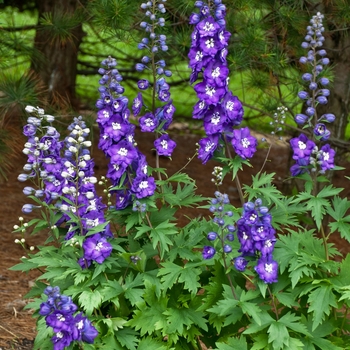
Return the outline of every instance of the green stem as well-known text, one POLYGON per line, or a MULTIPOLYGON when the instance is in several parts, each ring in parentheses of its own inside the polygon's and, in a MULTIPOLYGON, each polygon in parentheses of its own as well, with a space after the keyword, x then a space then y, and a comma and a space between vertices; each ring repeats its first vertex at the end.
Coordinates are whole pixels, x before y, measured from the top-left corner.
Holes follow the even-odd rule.
POLYGON ((272 302, 273 306, 273 310, 276 316, 276 320, 280 319, 279 318, 277 310, 277 307, 275 302, 275 298, 272 292, 271 291, 269 286, 267 284, 267 288, 269 292, 272 302))
POLYGON ((323 243, 325 251, 326 259, 328 262, 329 258, 329 254, 327 242, 327 238, 325 234, 323 226, 321 226, 320 230, 321 232, 323 243))

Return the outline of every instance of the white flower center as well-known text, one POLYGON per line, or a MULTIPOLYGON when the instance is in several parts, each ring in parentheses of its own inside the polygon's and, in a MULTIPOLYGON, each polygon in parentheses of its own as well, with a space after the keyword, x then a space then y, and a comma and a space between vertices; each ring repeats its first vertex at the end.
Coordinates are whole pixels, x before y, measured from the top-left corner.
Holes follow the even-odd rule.
POLYGON ((84 322, 82 321, 84 320, 80 320, 77 324, 76 322, 76 326, 79 330, 83 329, 84 322))
POLYGON ((86 226, 93 227, 94 227, 98 225, 99 223, 98 217, 97 219, 87 219, 86 224, 88 225, 86 226))
POLYGON ((211 119, 211 123, 215 125, 218 125, 220 121, 220 116, 218 112, 217 112, 215 113, 214 113, 211 119))
POLYGON ((61 321, 59 322, 64 322, 65 321, 65 317, 61 314, 57 314, 57 320, 61 321))
POLYGON ((112 126, 113 130, 120 130, 121 128, 121 124, 119 123, 112 122, 112 126))
POLYGON ((256 220, 257 216, 256 214, 252 214, 249 218, 250 221, 254 222, 256 220))
POLYGON ((105 110, 104 109, 103 114, 104 118, 109 118, 109 112, 105 110))
POLYGON ((271 264, 265 264, 265 271, 268 273, 272 273, 273 269, 273 265, 271 264))
POLYGON ((214 46, 214 40, 215 39, 211 38, 206 41, 205 42, 206 47, 209 49, 209 48, 213 48, 214 46))
POLYGON ((212 77, 215 78, 219 77, 220 75, 220 67, 216 67, 212 72, 212 77))
POLYGON ((231 112, 233 110, 234 106, 234 102, 232 101, 228 101, 226 104, 226 109, 230 110, 231 112))
POLYGON ((271 240, 266 240, 264 246, 265 244, 265 247, 269 248, 273 245, 272 244, 271 240))
POLYGON ((246 240, 248 239, 248 236, 244 230, 243 235, 243 239, 246 240))
POLYGON ((210 86, 206 85, 205 91, 207 95, 209 95, 211 98, 216 92, 215 88, 210 86))
POLYGON ((148 188, 148 182, 146 181, 142 181, 139 186, 140 189, 144 189, 148 188))
POLYGON ((208 152, 215 146, 215 144, 209 141, 210 142, 207 142, 205 147, 205 151, 208 152))
POLYGON ((145 121, 146 126, 149 127, 153 126, 154 124, 153 120, 151 118, 147 118, 145 121))
POLYGON ((161 143, 162 148, 167 149, 168 149, 168 142, 166 140, 162 140, 161 143))
POLYGON ((304 142, 300 141, 298 141, 298 145, 299 149, 303 150, 306 149, 306 144, 304 142))
POLYGON ((250 144, 249 140, 246 138, 245 138, 241 140, 242 145, 244 148, 248 148, 250 144))
POLYGON ((203 55, 204 54, 200 51, 197 51, 195 58, 196 61, 202 61, 203 55))
POLYGON ((121 148, 117 153, 120 155, 125 157, 126 155, 127 157, 128 152, 129 151, 125 148, 121 148))
POLYGON ((208 32, 214 30, 215 28, 213 24, 209 22, 206 22, 203 28, 203 30, 208 32))
POLYGON ((324 152, 323 155, 323 157, 324 161, 328 161, 330 157, 329 158, 329 153, 328 152, 324 152))

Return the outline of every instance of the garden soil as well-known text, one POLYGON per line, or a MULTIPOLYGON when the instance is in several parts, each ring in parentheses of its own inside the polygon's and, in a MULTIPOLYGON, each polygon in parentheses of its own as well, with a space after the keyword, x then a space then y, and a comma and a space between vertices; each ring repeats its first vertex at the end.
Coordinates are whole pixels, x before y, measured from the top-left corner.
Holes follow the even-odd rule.
MULTIPOLYGON (((24 238, 19 234, 12 234, 13 226, 19 223, 18 217, 22 215, 26 223, 32 218, 21 213, 21 208, 27 199, 21 191, 26 184, 21 183, 16 179, 26 161, 24 154, 14 161, 12 170, 7 181, 0 184, 0 245, 2 254, 0 261, 0 350, 11 349, 27 350, 33 348, 33 340, 36 334, 35 325, 36 321, 32 316, 32 310, 24 308, 30 300, 24 298, 39 275, 39 271, 24 273, 9 270, 10 267, 18 263, 20 258, 27 253, 21 245, 14 243, 14 240, 24 238)), ((188 133, 181 126, 177 129, 171 131, 172 137, 177 143, 172 159, 162 158, 160 166, 167 169, 169 175, 181 169, 194 179, 199 193, 206 197, 211 197, 216 189, 211 182, 213 167, 218 164, 210 160, 205 166, 201 164, 196 157, 187 165, 188 161, 194 154, 200 136, 188 133)), ((276 142, 272 141, 272 146, 267 161, 265 161, 268 148, 267 144, 260 148, 252 160, 252 167, 245 166, 239 174, 240 184, 251 184, 251 176, 263 168, 268 173, 272 172, 276 173, 274 184, 283 191, 291 188, 288 170, 290 155, 288 144, 280 141, 276 142)), ((150 166, 155 166, 155 155, 153 151, 153 134, 137 132, 135 137, 142 152, 146 154, 150 166)), ((350 199, 350 190, 349 181, 343 177, 349 175, 350 165, 345 161, 340 164, 348 169, 336 172, 334 179, 336 185, 345 188, 342 194, 350 199)), ((93 150, 93 156, 95 160, 95 172, 98 177, 106 174, 107 162, 101 151, 95 146, 93 150)), ((227 178, 224 182, 221 191, 228 194, 233 205, 240 206, 236 183, 227 178)), ((209 214, 205 211, 190 208, 183 211, 179 214, 180 223, 184 226, 191 218, 209 214)), ((32 236, 25 234, 25 250, 43 244, 46 238, 45 232, 32 236)), ((350 251, 350 244, 337 236, 333 236, 333 241, 344 256, 350 251)), ((18 142, 24 144, 25 138, 18 134, 18 142)))

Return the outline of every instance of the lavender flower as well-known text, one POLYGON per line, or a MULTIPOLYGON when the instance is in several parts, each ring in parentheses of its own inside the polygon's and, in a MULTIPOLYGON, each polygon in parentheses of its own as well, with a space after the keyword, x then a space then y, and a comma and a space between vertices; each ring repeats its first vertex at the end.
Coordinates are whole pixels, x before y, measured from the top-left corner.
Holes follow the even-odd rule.
POLYGON ((52 287, 48 286, 44 291, 47 296, 47 300, 41 304, 39 314, 46 317, 45 319, 47 326, 52 328, 55 333, 51 340, 52 341, 54 350, 62 350, 69 346, 72 342, 77 341, 81 342, 82 341, 91 344, 93 343, 98 334, 97 330, 85 316, 81 313, 75 314, 78 308, 73 302, 71 298, 60 294, 59 287, 52 287))
POLYGON ((259 258, 255 269, 258 274, 260 279, 267 283, 277 282, 278 266, 276 262, 272 260, 273 249, 276 241, 275 236, 275 231, 271 224, 272 219, 267 207, 263 206, 261 199, 257 199, 255 203, 251 202, 244 203, 243 210, 241 217, 237 222, 237 236, 241 246, 238 251, 242 254, 238 258, 234 259, 234 265, 238 271, 244 271, 248 263, 246 257, 259 258))
MULTIPOLYGON (((150 187, 147 192, 133 191, 138 187, 132 183, 136 180, 141 169, 147 168, 147 164, 144 159, 134 140, 134 125, 130 123, 129 118, 130 112, 128 108, 128 99, 122 95, 124 89, 119 82, 123 79, 116 67, 117 63, 114 58, 109 57, 101 63, 103 67, 98 72, 103 76, 100 80, 100 97, 96 104, 98 111, 97 121, 100 129, 100 134, 99 147, 110 160, 108 167, 107 177, 111 180, 113 187, 119 187, 124 189, 120 192, 114 191, 110 193, 116 195, 115 202, 116 209, 122 209, 131 204, 130 196, 133 195, 140 199, 142 195, 149 196, 154 194, 155 186, 150 187), (125 174, 127 174, 128 182, 124 181, 125 174), (126 196, 121 196, 122 192, 127 194, 126 196)), ((156 125, 155 119, 153 115, 148 115, 144 120, 143 128, 148 130, 155 129, 156 125)), ((135 99, 132 107, 135 114, 139 114, 143 105, 142 95, 138 94, 137 98, 135 99)), ((148 80, 140 80, 138 84, 140 88, 145 89, 149 86, 148 80)), ((154 182, 153 178, 148 176, 146 170, 145 181, 154 182)))
POLYGON ((162 14, 166 13, 165 5, 156 0, 154 1, 141 4, 141 9, 145 11, 145 15, 149 18, 147 22, 141 22, 140 26, 148 33, 148 37, 144 37, 139 44, 138 49, 148 51, 142 58, 142 63, 136 64, 136 70, 141 71, 147 71, 151 72, 151 82, 147 79, 142 79, 138 81, 138 87, 141 91, 134 100, 133 105, 133 111, 135 115, 140 114, 143 106, 143 102, 142 91, 148 89, 152 83, 155 93, 152 98, 152 111, 146 108, 146 112, 139 120, 140 126, 142 132, 154 132, 164 134, 155 142, 156 151, 158 155, 167 156, 171 156, 172 152, 176 145, 173 141, 169 142, 169 147, 164 148, 161 144, 165 144, 164 138, 167 130, 170 126, 175 109, 171 99, 170 87, 166 80, 166 78, 172 75, 171 70, 165 69, 166 65, 165 60, 158 57, 162 51, 167 51, 166 36, 158 32, 159 27, 163 27, 165 22, 162 14), (161 106, 156 109, 157 99, 161 106))
POLYGON ((322 146, 322 142, 328 140, 330 136, 330 132, 325 123, 330 123, 335 120, 335 116, 329 112, 318 117, 317 108, 319 104, 324 105, 328 103, 329 90, 323 87, 328 85, 329 81, 327 78, 321 76, 324 66, 329 64, 329 59, 326 57, 327 51, 321 48, 325 39, 323 35, 324 28, 322 23, 324 16, 318 12, 310 21, 302 47, 308 50, 307 55, 300 58, 300 63, 305 65, 312 71, 303 74, 302 79, 308 87, 309 91, 299 91, 298 96, 306 105, 305 113, 300 113, 295 116, 295 120, 297 124, 310 128, 310 132, 313 136, 313 140, 309 140, 305 134, 301 134, 299 137, 291 139, 290 142, 293 152, 293 159, 297 162, 290 168, 293 177, 303 173, 317 170, 321 173, 334 168, 334 157, 335 151, 328 145, 322 146), (323 156, 323 148, 326 147, 325 158, 323 156))
POLYGON ((237 155, 244 159, 251 158, 256 150, 257 141, 250 134, 247 127, 237 132, 233 128, 241 123, 244 113, 242 105, 237 96, 234 96, 228 88, 228 81, 229 71, 226 60, 228 42, 231 35, 226 29, 225 17, 227 8, 221 2, 214 2, 209 5, 202 1, 196 3, 200 13, 193 13, 190 18, 190 23, 194 25, 191 47, 188 55, 189 59, 189 66, 192 70, 190 82, 194 83, 202 73, 203 80, 193 86, 200 101, 194 106, 193 119, 203 119, 204 130, 208 136, 200 141, 199 158, 203 164, 213 157, 215 151, 220 149, 217 144, 223 143, 228 139, 232 144, 237 155))

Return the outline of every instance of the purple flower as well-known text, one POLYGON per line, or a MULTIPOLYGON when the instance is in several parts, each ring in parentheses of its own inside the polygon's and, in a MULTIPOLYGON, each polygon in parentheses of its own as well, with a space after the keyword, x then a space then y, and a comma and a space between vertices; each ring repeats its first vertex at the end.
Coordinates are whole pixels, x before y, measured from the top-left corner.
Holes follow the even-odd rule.
POLYGON ((247 261, 243 256, 240 256, 234 259, 234 264, 235 268, 239 271, 244 272, 248 263, 248 259, 247 261))
POLYGON ((220 28, 220 27, 214 19, 213 17, 209 16, 208 17, 199 22, 196 26, 197 29, 199 34, 202 36, 213 36, 217 33, 220 28))
POLYGON ((53 350, 63 350, 70 345, 72 341, 72 337, 70 331, 58 331, 51 339, 51 340, 53 344, 53 350))
POLYGON ((100 234, 94 234, 94 235, 87 237, 83 243, 82 248, 83 246, 84 254, 84 258, 88 260, 92 260, 95 261, 100 264, 108 257, 109 257, 112 251, 112 247, 109 242, 107 242, 106 238, 101 236, 100 234))
POLYGON ((207 136, 208 135, 218 134, 222 132, 224 128, 224 124, 226 123, 226 118, 225 114, 222 109, 221 105, 218 105, 211 108, 209 108, 205 114, 204 121, 204 128, 206 132, 207 136))
POLYGON ((266 283, 268 284, 277 282, 278 272, 278 263, 270 258, 268 259, 264 257, 263 257, 258 260, 257 266, 256 264, 255 269, 255 270, 258 274, 260 279, 266 283))
POLYGON ((335 151, 331 148, 329 144, 325 144, 320 150, 319 154, 320 156, 319 160, 321 168, 321 172, 323 172, 323 173, 327 170, 333 169, 334 167, 334 163, 335 151))
POLYGON ((210 135, 209 137, 203 138, 199 141, 199 145, 200 147, 198 153, 198 157, 202 162, 204 164, 210 159, 212 158, 214 153, 218 146, 219 142, 219 137, 216 135, 210 135))
POLYGON ((122 141, 121 141, 117 144, 113 145, 109 148, 108 153, 110 155, 112 164, 116 164, 126 166, 131 164, 133 160, 137 157, 137 152, 134 146, 126 141, 124 140, 122 141))
POLYGON ((225 87, 219 87, 214 84, 210 84, 210 83, 204 81, 199 83, 194 86, 194 90, 196 91, 198 98, 202 100, 207 104, 209 105, 218 103, 220 99, 225 95, 226 89, 225 87))
POLYGON ((23 134, 28 137, 33 136, 36 134, 36 130, 37 130, 36 126, 32 124, 28 124, 23 127, 23 134))
POLYGON ((304 158, 308 159, 310 156, 313 150, 316 145, 313 141, 309 140, 305 134, 301 134, 299 137, 291 139, 290 144, 293 150, 293 159, 296 160, 304 158))
POLYGON ((143 104, 143 100, 142 95, 141 93, 138 93, 137 97, 134 99, 132 107, 133 112, 136 117, 140 112, 142 108, 143 104))
POLYGON ((255 152, 256 152, 257 142, 256 138, 250 135, 249 127, 245 127, 238 130, 234 130, 233 133, 233 137, 231 141, 233 147, 236 153, 243 159, 252 158, 255 152))
POLYGON ((203 258, 207 260, 212 258, 215 255, 216 251, 213 247, 209 246, 204 246, 203 249, 202 254, 203 258))
POLYGON ((140 79, 142 80, 139 80, 137 84, 139 89, 141 90, 145 90, 150 86, 149 81, 145 79, 140 79))
POLYGON ((193 118, 196 119, 202 119, 204 116, 209 107, 205 102, 204 100, 200 100, 195 104, 193 112, 193 118))
POLYGON ((141 177, 136 177, 133 181, 131 189, 131 191, 137 196, 135 197, 139 199, 151 196, 154 194, 156 187, 155 182, 153 177, 143 176, 139 176, 141 177))
POLYGON ((330 131, 326 128, 326 125, 322 123, 317 123, 313 131, 314 133, 321 141, 325 141, 329 139, 330 135, 330 131))
POLYGON ((238 125, 242 122, 244 112, 242 104, 238 98, 238 97, 233 95, 231 91, 225 95, 225 96, 223 100, 223 107, 226 112, 228 118, 233 125, 238 125))
POLYGON ((228 76, 229 72, 229 70, 226 65, 223 64, 219 61, 211 61, 211 62, 204 71, 204 77, 206 81, 210 84, 222 87, 226 85, 227 84, 226 80, 228 76))
POLYGON ((167 156, 170 157, 176 146, 176 142, 170 139, 170 137, 166 134, 164 134, 156 140, 155 139, 154 145, 158 154, 163 156, 167 156))
POLYGON ((157 127, 158 126, 154 116, 151 112, 147 112, 143 117, 141 117, 139 121, 141 130, 143 132, 153 132, 157 127))

